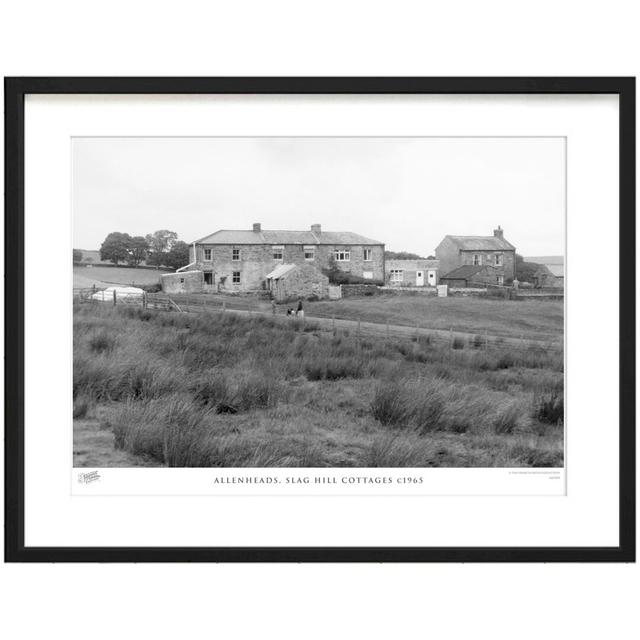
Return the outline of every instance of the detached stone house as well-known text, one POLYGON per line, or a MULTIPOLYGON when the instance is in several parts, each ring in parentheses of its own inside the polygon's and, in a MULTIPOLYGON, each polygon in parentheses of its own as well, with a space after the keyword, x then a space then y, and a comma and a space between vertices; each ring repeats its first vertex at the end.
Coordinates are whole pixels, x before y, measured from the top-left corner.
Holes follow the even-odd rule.
POLYGON ((190 248, 190 264, 179 270, 199 270, 203 272, 204 289, 214 291, 246 291, 266 289, 268 275, 281 265, 310 265, 319 271, 333 265, 341 270, 366 279, 384 280, 384 243, 350 232, 324 232, 319 224, 312 225, 309 231, 277 230, 263 230, 260 223, 255 223, 252 230, 221 230, 195 241, 190 248))
POLYGON ((396 259, 385 259, 385 284, 402 287, 422 287, 435 286, 438 281, 439 260, 419 259, 412 260, 396 259))
POLYGON ((515 278, 515 258, 516 248, 504 238, 503 231, 499 225, 494 231, 492 236, 457 236, 447 235, 436 248, 435 254, 440 264, 441 281, 446 278, 456 269, 463 266, 472 266, 476 267, 489 266, 493 268, 493 284, 501 285, 510 283, 515 278))

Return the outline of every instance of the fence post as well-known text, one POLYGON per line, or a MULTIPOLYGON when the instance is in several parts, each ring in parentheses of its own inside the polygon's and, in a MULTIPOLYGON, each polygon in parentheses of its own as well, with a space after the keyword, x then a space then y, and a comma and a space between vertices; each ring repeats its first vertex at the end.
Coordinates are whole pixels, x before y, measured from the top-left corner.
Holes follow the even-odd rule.
POLYGON ((335 336, 335 329, 336 331, 335 324, 335 315, 332 315, 332 331, 335 336))
POLYGON ((452 328, 450 328, 449 343, 450 350, 453 346, 453 332, 452 328))
POLYGON ((486 351, 488 348, 488 332, 489 331, 485 330, 485 336, 484 345, 486 351))
POLYGON ((226 312, 226 301, 223 301, 222 306, 222 311, 225 312, 226 312))
POLYGON ((358 318, 357 329, 357 338, 359 342, 361 334, 361 332, 360 334, 361 322, 360 318, 358 318))
POLYGON ((387 318, 386 325, 386 339, 388 342, 389 338, 389 322, 387 318))
POLYGON ((143 309, 146 309, 147 307, 147 293, 145 290, 143 293, 142 299, 142 303, 143 309))
POLYGON ((416 325, 416 343, 420 344, 419 343, 419 323, 417 320, 416 325))
POLYGON ((117 299, 116 291, 114 288, 113 295, 113 305, 116 306, 117 302, 116 303, 117 299))

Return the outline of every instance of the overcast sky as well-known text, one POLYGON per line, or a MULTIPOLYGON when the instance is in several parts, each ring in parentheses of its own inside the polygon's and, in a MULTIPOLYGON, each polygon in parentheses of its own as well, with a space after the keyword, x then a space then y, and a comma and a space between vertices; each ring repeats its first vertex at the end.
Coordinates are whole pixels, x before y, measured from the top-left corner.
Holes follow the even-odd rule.
POLYGON ((388 250, 431 254, 444 235, 490 235, 497 224, 503 226, 505 237, 525 256, 560 255, 564 254, 565 172, 564 138, 74 138, 73 146, 74 248, 97 250, 107 234, 115 230, 141 236, 162 228, 175 231, 187 243, 220 229, 250 229, 253 222, 261 222, 264 229, 307 229, 315 222, 330 231, 352 231, 385 243, 388 250))

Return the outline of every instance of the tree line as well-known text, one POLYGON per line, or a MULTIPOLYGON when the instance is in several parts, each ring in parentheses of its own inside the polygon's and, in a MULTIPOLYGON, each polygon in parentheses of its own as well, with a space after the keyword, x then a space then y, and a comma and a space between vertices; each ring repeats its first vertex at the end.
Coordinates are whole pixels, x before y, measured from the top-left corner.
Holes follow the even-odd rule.
MULTIPOLYGON (((189 245, 183 241, 179 240, 176 232, 168 230, 159 230, 145 236, 132 236, 127 233, 119 232, 109 233, 101 245, 100 250, 100 257, 102 261, 109 261, 115 265, 124 264, 131 266, 139 266, 143 261, 147 265, 177 269, 189 263, 189 245)), ((73 254, 74 263, 82 261, 82 254, 80 250, 74 249, 73 254)))

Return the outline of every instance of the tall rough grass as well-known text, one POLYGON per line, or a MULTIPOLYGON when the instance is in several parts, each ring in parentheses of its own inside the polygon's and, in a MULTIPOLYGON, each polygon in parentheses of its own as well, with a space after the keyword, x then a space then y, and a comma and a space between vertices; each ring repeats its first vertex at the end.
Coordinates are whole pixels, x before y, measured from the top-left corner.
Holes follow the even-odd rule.
POLYGON ((97 405, 119 448, 169 466, 395 466, 544 465, 562 463, 562 450, 549 444, 560 441, 563 410, 562 355, 541 350, 455 348, 430 340, 379 340, 322 331, 312 323, 280 322, 270 317, 244 318, 231 314, 194 315, 148 311, 133 307, 90 308, 86 305, 74 309, 74 418, 91 418, 97 405))

